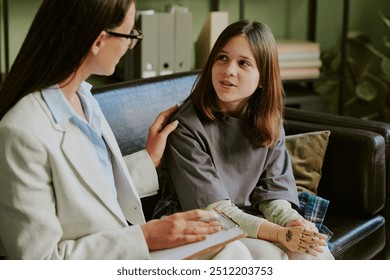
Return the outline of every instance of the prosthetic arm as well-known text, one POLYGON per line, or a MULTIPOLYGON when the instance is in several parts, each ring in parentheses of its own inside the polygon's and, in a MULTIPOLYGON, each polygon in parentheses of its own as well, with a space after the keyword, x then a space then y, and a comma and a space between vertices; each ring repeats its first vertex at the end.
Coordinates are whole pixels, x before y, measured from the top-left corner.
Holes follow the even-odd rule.
POLYGON ((290 206, 289 202, 278 204, 279 201, 275 204, 259 206, 260 208, 266 206, 268 211, 265 217, 270 216, 276 217, 269 220, 249 214, 244 212, 228 200, 223 200, 210 204, 205 210, 213 210, 217 212, 221 212, 239 225, 242 229, 246 231, 249 237, 253 238, 257 238, 281 244, 290 250, 296 252, 302 252, 316 256, 318 252, 322 252, 321 246, 326 246, 326 236, 315 231, 307 229, 302 226, 285 227, 279 224, 279 222, 286 224, 297 219, 305 220, 290 206))

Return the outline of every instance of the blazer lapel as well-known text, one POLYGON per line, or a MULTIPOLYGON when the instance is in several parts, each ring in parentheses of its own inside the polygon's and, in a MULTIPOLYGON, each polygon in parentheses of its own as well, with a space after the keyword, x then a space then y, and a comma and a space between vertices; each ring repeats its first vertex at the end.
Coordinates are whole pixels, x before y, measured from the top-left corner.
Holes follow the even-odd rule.
POLYGON ((144 224, 145 220, 142 209, 142 205, 133 181, 130 175, 114 135, 113 134, 111 129, 108 124, 104 118, 102 118, 102 133, 107 145, 112 153, 113 157, 112 163, 117 192, 117 198, 121 208, 126 218, 130 223, 135 224, 144 224))
MULTIPOLYGON (((41 92, 36 92, 34 96, 48 116, 53 125, 53 129, 57 130, 63 133, 63 139, 61 144, 61 148, 70 165, 72 165, 75 171, 84 182, 84 186, 99 198, 103 205, 107 207, 125 226, 127 223, 117 199, 114 194, 113 190, 110 189, 109 184, 104 176, 100 172, 96 172, 101 168, 97 159, 95 156, 96 153, 90 143, 88 143, 80 131, 79 128, 69 122, 65 122, 60 124, 55 123, 52 114, 43 99, 41 92)), ((103 124, 107 123, 104 118, 103 124)))
POLYGON ((76 126, 68 122, 62 125, 65 131, 62 144, 61 146, 64 154, 71 165, 73 165, 75 172, 77 172, 84 182, 86 187, 99 198, 104 205, 120 220, 124 223, 126 223, 123 214, 114 194, 113 190, 110 189, 109 184, 104 176, 99 172, 96 171, 101 169, 101 168, 97 159, 94 155, 95 153, 91 144, 87 142, 76 126))

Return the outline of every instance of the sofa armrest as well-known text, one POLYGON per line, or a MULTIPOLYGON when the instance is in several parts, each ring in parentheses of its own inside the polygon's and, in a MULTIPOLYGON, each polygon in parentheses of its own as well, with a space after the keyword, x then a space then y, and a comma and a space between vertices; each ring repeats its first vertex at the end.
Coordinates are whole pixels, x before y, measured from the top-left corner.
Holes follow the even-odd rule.
POLYGON ((358 215, 373 215, 383 209, 385 202, 386 168, 385 161, 385 139, 380 135, 374 132, 360 129, 346 128, 329 125, 298 121, 286 119, 286 133, 290 134, 303 133, 312 131, 327 130, 331 131, 328 147, 325 155, 320 184, 318 190, 320 196, 330 200, 330 204, 329 211, 345 214, 358 215))
MULTIPOLYGON (((287 119, 301 121, 308 121, 314 123, 330 125, 347 128, 353 128, 362 129, 375 132, 383 136, 386 144, 385 154, 386 172, 386 204, 382 214, 383 214, 386 220, 390 220, 390 124, 382 122, 361 119, 344 116, 333 115, 324 113, 301 110, 286 107, 285 112, 285 116, 287 119)), ((390 259, 390 234, 386 234, 386 246, 384 258, 390 259)), ((386 223, 386 228, 387 232, 390 232, 390 223, 386 223)))
POLYGON ((382 122, 362 119, 345 116, 335 115, 326 113, 295 109, 296 108, 285 107, 285 118, 291 120, 295 120, 304 122, 308 122, 321 124, 330 125, 338 127, 344 127, 362 129, 372 131, 377 133, 381 135, 385 138, 387 145, 390 138, 390 124, 382 122))

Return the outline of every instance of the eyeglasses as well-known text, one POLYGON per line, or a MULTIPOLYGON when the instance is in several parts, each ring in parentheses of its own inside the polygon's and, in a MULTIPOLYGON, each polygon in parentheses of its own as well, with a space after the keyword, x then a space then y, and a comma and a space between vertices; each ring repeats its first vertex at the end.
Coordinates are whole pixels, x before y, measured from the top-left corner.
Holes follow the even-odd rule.
POLYGON ((133 49, 137 44, 140 40, 141 42, 143 38, 143 34, 141 30, 135 27, 130 33, 131 34, 116 33, 118 32, 109 31, 105 31, 112 36, 116 37, 120 37, 130 39, 129 49, 133 49))

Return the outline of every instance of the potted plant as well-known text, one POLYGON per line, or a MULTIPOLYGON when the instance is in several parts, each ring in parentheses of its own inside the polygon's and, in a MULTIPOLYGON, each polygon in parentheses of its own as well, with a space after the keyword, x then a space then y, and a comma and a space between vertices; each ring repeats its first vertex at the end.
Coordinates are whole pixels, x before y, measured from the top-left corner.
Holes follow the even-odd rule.
MULTIPOLYGON (((361 118, 390 122, 390 38, 383 35, 383 42, 385 47, 386 53, 379 51, 371 42, 369 36, 360 32, 349 32, 347 40, 347 52, 345 72, 343 76, 344 87, 342 93, 340 90, 341 79, 335 77, 340 77, 341 57, 340 52, 333 49, 326 51, 321 54, 322 64, 321 74, 322 78, 315 85, 315 91, 323 97, 325 105, 327 106, 330 113, 339 113, 341 107, 343 115, 361 118), (339 98, 339 94, 343 94, 342 99, 339 98), (339 100, 343 100, 343 104, 339 104, 339 100)), ((388 28, 390 29, 390 17, 379 10, 378 14, 388 28)))

